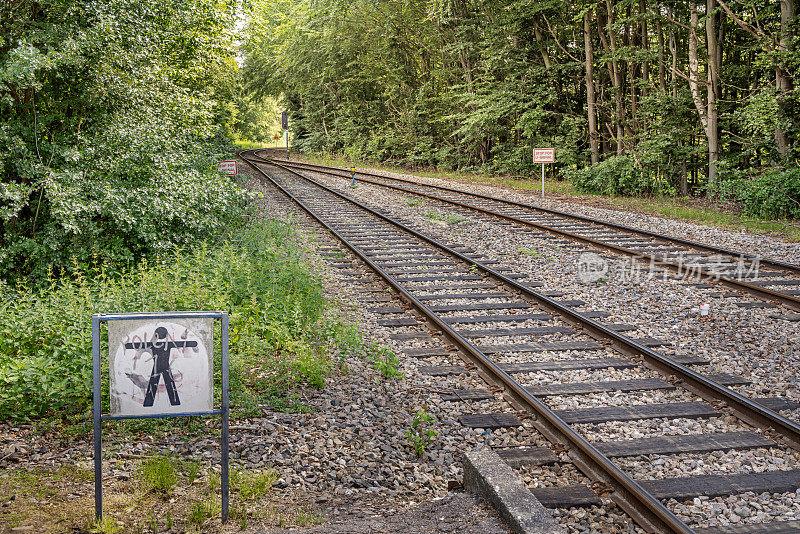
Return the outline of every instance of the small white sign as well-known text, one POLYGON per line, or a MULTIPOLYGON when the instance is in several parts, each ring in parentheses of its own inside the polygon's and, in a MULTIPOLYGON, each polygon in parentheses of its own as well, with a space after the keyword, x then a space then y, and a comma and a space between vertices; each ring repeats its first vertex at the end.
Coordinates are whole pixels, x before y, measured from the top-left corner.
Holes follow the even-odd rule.
POLYGON ((238 175, 238 166, 236 160, 226 160, 224 161, 220 161, 217 166, 217 170, 221 171, 229 175, 238 175))
POLYGON ((533 154, 533 163, 555 163, 555 148, 535 148, 533 154))
POLYGON ((112 416, 167 415, 179 413, 202 413, 211 411, 213 402, 213 321, 207 318, 190 318, 186 319, 113 321, 109 323, 110 412, 112 416))

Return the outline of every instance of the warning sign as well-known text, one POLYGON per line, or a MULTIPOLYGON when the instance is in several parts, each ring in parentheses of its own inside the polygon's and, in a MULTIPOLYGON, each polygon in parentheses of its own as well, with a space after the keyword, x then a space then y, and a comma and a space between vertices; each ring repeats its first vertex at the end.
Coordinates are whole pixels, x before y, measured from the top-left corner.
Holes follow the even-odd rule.
POLYGON ((208 412, 212 409, 213 359, 212 320, 207 318, 186 318, 160 321, 117 321, 109 324, 109 336, 110 406, 112 416, 135 416, 159 414, 208 412))
POLYGON ((233 160, 226 160, 224 161, 220 161, 217 166, 217 170, 221 171, 229 175, 234 175, 238 174, 238 170, 237 161, 233 160))
POLYGON ((555 148, 535 148, 533 155, 533 163, 555 163, 555 148))

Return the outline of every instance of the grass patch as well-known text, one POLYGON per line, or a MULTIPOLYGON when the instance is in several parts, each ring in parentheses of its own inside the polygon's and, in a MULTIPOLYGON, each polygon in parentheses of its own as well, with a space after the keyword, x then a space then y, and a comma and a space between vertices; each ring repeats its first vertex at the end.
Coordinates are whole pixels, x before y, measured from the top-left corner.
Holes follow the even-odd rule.
POLYGON ((220 514, 220 505, 214 498, 208 498, 194 503, 189 513, 188 520, 189 524, 198 530, 202 530, 205 523, 211 518, 220 514))
POLYGON ((296 511, 295 518, 295 523, 299 526, 310 526, 322 524, 324 521, 323 517, 319 514, 311 511, 306 510, 301 508, 296 511))
POLYGON ((251 500, 262 497, 271 491, 274 484, 280 477, 276 471, 270 469, 266 470, 251 471, 231 469, 230 474, 230 484, 233 491, 237 492, 239 496, 242 500, 251 500))
POLYGON ((142 485, 150 491, 158 493, 167 493, 178 483, 178 474, 174 464, 174 460, 168 457, 156 457, 144 461, 141 468, 141 477, 142 485))
POLYGON ((406 198, 406 205, 411 207, 416 206, 418 206, 422 204, 422 199, 417 198, 415 199, 410 198, 406 198))

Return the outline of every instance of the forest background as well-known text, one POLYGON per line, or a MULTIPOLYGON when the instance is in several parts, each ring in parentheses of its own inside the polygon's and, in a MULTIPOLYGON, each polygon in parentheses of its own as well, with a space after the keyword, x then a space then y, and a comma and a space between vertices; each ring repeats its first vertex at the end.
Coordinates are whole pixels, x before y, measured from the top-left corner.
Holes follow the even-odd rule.
POLYGON ((697 195, 734 200, 749 215, 778 218, 800 216, 800 169, 798 165, 798 88, 794 80, 800 64, 795 0, 479 0, 381 1, 361 0, 257 1, 244 43, 246 86, 251 95, 283 95, 283 105, 289 109, 296 146, 302 151, 340 153, 354 160, 372 160, 529 177, 535 169, 531 161, 532 147, 556 147, 559 172, 584 192, 620 195, 697 195))

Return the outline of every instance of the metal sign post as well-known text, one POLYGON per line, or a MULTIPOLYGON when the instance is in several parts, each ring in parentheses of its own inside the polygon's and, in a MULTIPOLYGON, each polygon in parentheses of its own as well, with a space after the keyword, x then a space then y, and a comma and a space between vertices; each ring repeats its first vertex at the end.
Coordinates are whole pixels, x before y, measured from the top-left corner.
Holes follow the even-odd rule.
POLYGON ((229 365, 228 342, 229 318, 227 312, 215 311, 189 312, 125 313, 121 314, 93 314, 92 319, 95 514, 98 521, 102 519, 102 421, 109 420, 215 415, 221 415, 221 465, 222 521, 227 523, 229 512, 229 365), (213 408, 213 319, 219 319, 221 326, 221 362, 222 376, 221 407, 217 410, 213 408), (102 362, 100 346, 101 323, 106 323, 109 341, 108 365, 109 369, 109 414, 102 414, 101 377, 102 362), (164 390, 159 388, 163 380, 164 390))
POLYGON ((542 163, 541 186, 541 195, 543 199, 545 196, 545 163, 555 163, 555 148, 533 148, 533 163, 542 163))

